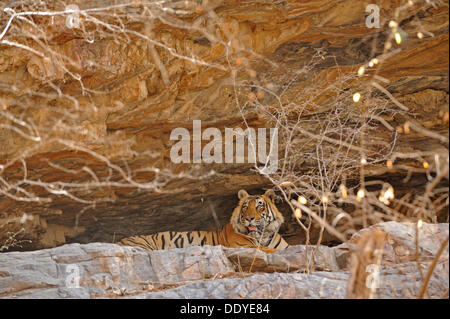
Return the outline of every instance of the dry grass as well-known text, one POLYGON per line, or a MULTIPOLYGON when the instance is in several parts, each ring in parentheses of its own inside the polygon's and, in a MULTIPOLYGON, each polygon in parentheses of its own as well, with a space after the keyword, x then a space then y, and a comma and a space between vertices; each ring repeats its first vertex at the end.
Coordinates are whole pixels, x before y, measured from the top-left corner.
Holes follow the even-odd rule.
MULTIPOLYGON (((278 128, 282 153, 279 172, 268 175, 258 165, 255 170, 266 177, 279 192, 306 235, 306 244, 317 251, 326 230, 343 242, 359 229, 386 220, 436 222, 436 213, 448 208, 448 187, 440 186, 448 179, 448 137, 423 127, 413 120, 406 121, 400 128, 391 126, 386 119, 399 115, 412 118, 410 110, 384 88, 387 80, 380 76, 378 71, 385 61, 400 52, 393 48, 398 26, 385 26, 387 36, 383 51, 364 64, 367 71, 363 76, 334 62, 332 82, 314 67, 325 61, 336 61, 336 57, 320 49, 300 68, 293 70, 277 83, 265 83, 257 79, 251 66, 243 55, 262 60, 260 56, 238 45, 234 35, 222 27, 212 8, 204 21, 185 22, 181 17, 205 10, 198 2, 154 1, 96 1, 78 12, 79 26, 74 28, 77 37, 89 43, 99 38, 107 38, 126 46, 137 39, 148 43, 161 83, 171 85, 165 62, 172 58, 187 61, 200 68, 205 67, 221 72, 230 72, 236 105, 245 121, 250 110, 263 116, 268 124, 278 128), (197 34, 226 49, 226 63, 217 64, 186 53, 171 45, 170 40, 158 38, 153 28, 157 22, 197 34), (385 180, 368 180, 367 168, 382 165, 405 173, 408 179, 413 174, 424 174, 428 180, 423 194, 406 193, 402 198, 395 198, 395 188, 385 180), (394 152, 398 136, 410 131, 420 132, 423 136, 447 144, 447 149, 437 152, 394 152), (314 74, 310 83, 299 91, 291 90, 295 81, 306 72, 314 74), (316 243, 309 242, 312 224, 320 225, 320 236, 316 243), (376 135, 381 126, 392 133, 393 139, 386 140, 376 135), (253 82, 236 80, 239 73, 248 73, 253 82), (273 104, 267 105, 259 101, 261 96, 269 96, 273 104), (132 24, 142 24, 146 26, 142 32, 133 29, 132 24), (300 219, 295 209, 300 209, 309 219, 300 219), (307 199, 307 204, 296 204, 300 195, 307 199), (359 93, 362 99, 354 103, 355 93, 359 93), (312 167, 305 173, 303 166, 312 167)), ((102 133, 102 127, 91 127, 81 120, 97 117, 99 109, 95 97, 115 92, 102 86, 89 88, 80 75, 82 68, 108 73, 118 72, 109 65, 93 60, 89 66, 72 59, 69 54, 55 49, 46 27, 58 28, 77 21, 67 19, 75 14, 65 8, 70 2, 21 0, 0 6, 4 13, 0 17, 0 45, 5 52, 18 49, 37 60, 28 70, 45 85, 37 90, 10 83, 0 83, 0 131, 12 141, 25 146, 0 166, 0 196, 18 201, 45 204, 55 197, 65 197, 84 207, 94 207, 98 203, 115 201, 113 197, 89 198, 89 190, 107 190, 112 187, 138 189, 162 193, 167 182, 181 175, 150 165, 130 172, 126 159, 135 156, 150 158, 159 155, 145 152, 137 154, 130 148, 134 141, 102 133), (27 168, 27 162, 33 156, 49 149, 70 150, 82 155, 95 165, 82 164, 79 169, 70 169, 48 159, 47 164, 57 171, 88 177, 85 182, 48 181, 32 175, 27 168), (61 86, 65 81, 74 81, 79 87, 77 94, 62 93, 61 86), (20 178, 4 179, 4 173, 19 166, 20 178), (152 178, 144 181, 134 178, 141 172, 153 173, 152 178), (100 165, 110 172, 110 176, 102 176, 94 169, 100 165), (46 118, 42 121, 32 113, 46 118), (98 152, 98 145, 105 146, 98 152)), ((356 253, 348 296, 371 297, 370 293, 361 285, 365 278, 362 269, 377 256, 356 253)), ((381 234, 365 238, 360 247, 381 247, 381 234)), ((426 9, 447 4, 438 1, 413 1, 414 5, 426 9)), ((409 8, 408 1, 403 1, 392 15, 393 21, 409 8)), ((1 248, 19 244, 14 238, 20 233, 11 233, 11 241, 2 244, 1 248)), ((106 107, 106 112, 113 112, 124 106, 119 104, 106 107)), ((265 57, 268 69, 277 65, 265 57)), ((425 29, 418 18, 417 31, 425 29)))

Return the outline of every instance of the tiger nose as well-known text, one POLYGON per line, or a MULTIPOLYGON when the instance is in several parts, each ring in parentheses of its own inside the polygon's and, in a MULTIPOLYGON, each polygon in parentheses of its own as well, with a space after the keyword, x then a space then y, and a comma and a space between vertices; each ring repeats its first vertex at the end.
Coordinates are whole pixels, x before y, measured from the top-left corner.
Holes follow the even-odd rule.
POLYGON ((247 217, 246 219, 250 222, 254 220, 254 217, 247 217))

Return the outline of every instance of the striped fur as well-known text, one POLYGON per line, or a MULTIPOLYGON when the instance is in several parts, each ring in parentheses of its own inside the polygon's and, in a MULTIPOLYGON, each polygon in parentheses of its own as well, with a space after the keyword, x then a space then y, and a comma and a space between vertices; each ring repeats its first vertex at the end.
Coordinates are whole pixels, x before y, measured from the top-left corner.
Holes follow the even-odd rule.
POLYGON ((119 241, 118 244, 126 246, 136 246, 151 250, 155 250, 179 248, 192 246, 213 245, 211 246, 220 245, 235 248, 245 247, 250 248, 257 248, 269 253, 284 249, 289 246, 287 243, 278 233, 279 228, 284 221, 283 217, 276 207, 271 198, 272 193, 269 189, 264 195, 250 195, 244 190, 239 190, 238 195, 240 200, 239 204, 234 210, 229 223, 224 226, 220 229, 212 231, 193 231, 181 232, 171 231, 161 232, 150 235, 143 235, 128 237, 119 241))

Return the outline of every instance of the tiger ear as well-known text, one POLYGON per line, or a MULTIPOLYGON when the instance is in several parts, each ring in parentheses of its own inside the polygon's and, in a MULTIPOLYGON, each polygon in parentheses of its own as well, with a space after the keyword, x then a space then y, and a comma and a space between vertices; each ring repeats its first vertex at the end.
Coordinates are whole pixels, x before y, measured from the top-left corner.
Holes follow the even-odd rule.
POLYGON ((240 200, 249 196, 249 195, 246 190, 242 189, 240 191, 239 189, 238 196, 238 197, 240 200))
POLYGON ((275 197, 275 191, 274 193, 273 189, 269 189, 265 192, 264 196, 265 196, 271 200, 272 201, 274 201, 275 197))

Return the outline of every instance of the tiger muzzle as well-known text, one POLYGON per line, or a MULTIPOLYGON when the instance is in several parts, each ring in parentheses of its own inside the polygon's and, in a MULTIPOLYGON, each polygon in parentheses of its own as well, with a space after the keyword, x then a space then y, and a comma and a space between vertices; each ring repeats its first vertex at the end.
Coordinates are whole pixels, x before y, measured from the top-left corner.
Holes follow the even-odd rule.
POLYGON ((252 224, 247 226, 245 227, 247 227, 247 231, 248 233, 255 232, 259 234, 263 232, 264 226, 261 224, 256 225, 252 224))

